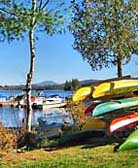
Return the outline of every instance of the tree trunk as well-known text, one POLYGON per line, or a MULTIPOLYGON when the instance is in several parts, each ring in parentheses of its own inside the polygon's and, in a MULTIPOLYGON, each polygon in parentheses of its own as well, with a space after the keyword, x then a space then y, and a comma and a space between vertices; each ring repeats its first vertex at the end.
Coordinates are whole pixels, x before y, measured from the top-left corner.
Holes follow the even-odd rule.
POLYGON ((122 62, 120 58, 122 58, 118 56, 117 59, 117 72, 118 78, 122 78, 123 74, 122 73, 122 62))
POLYGON ((35 18, 36 4, 36 0, 32 0, 32 15, 30 25, 29 37, 30 49, 30 67, 28 75, 27 73, 26 89, 27 102, 25 103, 27 103, 26 116, 26 126, 27 132, 29 132, 30 134, 31 130, 32 114, 31 98, 31 96, 32 82, 34 70, 35 60, 35 42, 34 38, 35 22, 35 18))

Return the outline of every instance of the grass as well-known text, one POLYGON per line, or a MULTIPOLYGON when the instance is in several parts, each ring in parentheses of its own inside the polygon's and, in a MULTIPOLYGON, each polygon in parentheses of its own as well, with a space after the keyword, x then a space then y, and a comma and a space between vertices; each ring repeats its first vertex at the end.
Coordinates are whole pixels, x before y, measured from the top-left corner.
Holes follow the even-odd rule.
POLYGON ((95 147, 87 146, 77 146, 71 147, 55 150, 50 152, 42 150, 36 150, 23 153, 10 152, 8 153, 1 151, 0 154, 0 168, 13 168, 11 167, 18 168, 79 168, 110 168, 137 168, 138 166, 138 150, 131 150, 122 152, 118 152, 114 153, 113 151, 114 145, 112 144, 113 145, 108 145, 95 147))

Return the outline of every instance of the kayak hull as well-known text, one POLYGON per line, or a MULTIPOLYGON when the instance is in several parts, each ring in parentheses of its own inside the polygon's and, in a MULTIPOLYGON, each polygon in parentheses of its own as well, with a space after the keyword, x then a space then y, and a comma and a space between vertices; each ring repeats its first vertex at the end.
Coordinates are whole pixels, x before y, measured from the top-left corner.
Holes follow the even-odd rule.
POLYGON ((96 106, 93 111, 93 117, 96 117, 104 115, 110 113, 117 113, 118 111, 118 115, 122 115, 121 114, 121 112, 123 113, 125 111, 132 110, 138 108, 138 98, 136 97, 134 98, 127 98, 114 101, 110 101, 108 102, 102 103, 96 106), (120 114, 119 113, 120 111, 120 114))
POLYGON ((88 116, 91 116, 92 114, 93 109, 99 104, 101 103, 101 101, 99 102, 93 102, 85 109, 84 114, 88 116))
POLYGON ((133 131, 125 141, 125 142, 121 144, 118 148, 118 151, 121 151, 133 149, 137 149, 138 147, 138 130, 137 129, 133 131))
POLYGON ((97 119, 90 117, 87 122, 83 125, 82 129, 83 131, 94 130, 101 130, 106 128, 106 122, 103 121, 99 119, 97 119))
POLYGON ((112 133, 121 129, 129 127, 130 128, 131 127, 135 127, 133 126, 138 124, 138 113, 134 113, 134 114, 127 115, 122 117, 117 118, 111 121, 113 122, 110 123, 110 127, 109 128, 111 133, 112 133))
POLYGON ((102 83, 97 86, 92 94, 93 99, 94 98, 98 98, 106 96, 112 96, 121 94, 130 93, 131 93, 138 90, 138 80, 134 79, 125 79, 123 80, 114 81, 104 82, 102 83))
POLYGON ((83 87, 79 89, 78 89, 73 96, 72 100, 74 101, 72 102, 77 102, 82 101, 88 98, 91 98, 92 91, 92 87, 83 87))

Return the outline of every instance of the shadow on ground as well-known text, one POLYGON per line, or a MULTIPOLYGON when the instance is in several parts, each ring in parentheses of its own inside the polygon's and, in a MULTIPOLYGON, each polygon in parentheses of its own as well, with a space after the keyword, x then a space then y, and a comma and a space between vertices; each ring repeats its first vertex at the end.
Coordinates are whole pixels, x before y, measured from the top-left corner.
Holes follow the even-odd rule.
POLYGON ((68 147, 82 145, 82 149, 90 148, 94 148, 95 147, 104 145, 111 144, 115 142, 118 142, 118 139, 114 138, 116 137, 107 136, 105 132, 106 131, 97 131, 93 130, 95 131, 91 131, 79 132, 68 135, 65 135, 59 138, 58 143, 57 143, 53 145, 48 146, 44 149, 47 151, 58 150, 56 149, 66 148, 68 147))

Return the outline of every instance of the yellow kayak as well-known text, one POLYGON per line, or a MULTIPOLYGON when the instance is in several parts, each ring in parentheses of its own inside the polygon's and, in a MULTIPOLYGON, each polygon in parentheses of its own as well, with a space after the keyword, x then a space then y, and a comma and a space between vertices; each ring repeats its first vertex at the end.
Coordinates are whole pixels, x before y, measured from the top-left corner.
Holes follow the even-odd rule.
POLYGON ((124 79, 126 80, 111 81, 102 83, 97 86, 92 94, 92 97, 95 98, 99 98, 105 96, 112 96, 120 94, 130 93, 135 91, 138 90, 138 80, 134 79, 124 79))
POLYGON ((77 102, 82 101, 90 97, 91 99, 92 91, 92 87, 83 87, 79 89, 78 89, 73 96, 72 100, 73 98, 73 102, 77 102))
POLYGON ((106 128, 106 122, 103 121, 99 119, 97 119, 90 117, 92 118, 89 118, 87 122, 83 125, 82 130, 85 131, 91 130, 104 129, 106 128))

